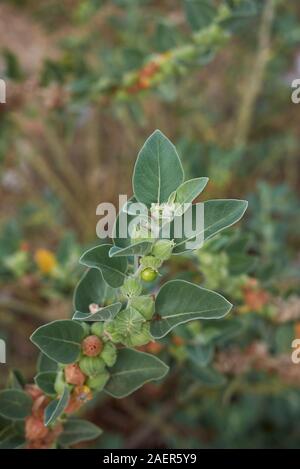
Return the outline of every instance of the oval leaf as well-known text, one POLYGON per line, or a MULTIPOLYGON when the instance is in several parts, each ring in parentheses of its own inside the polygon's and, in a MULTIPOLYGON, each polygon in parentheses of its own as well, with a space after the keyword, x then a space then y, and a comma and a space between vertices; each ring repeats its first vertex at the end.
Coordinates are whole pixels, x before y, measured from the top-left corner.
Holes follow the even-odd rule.
MULTIPOLYGON (((204 222, 200 223, 196 218, 198 213, 197 206, 200 204, 194 204, 185 212, 184 217, 190 217, 193 222, 189 225, 193 227, 193 232, 189 235, 185 235, 180 238, 176 238, 172 233, 176 224, 176 218, 171 227, 171 238, 174 238, 175 242, 174 255, 192 249, 185 243, 190 242, 194 244, 194 242, 198 236, 205 241, 212 237, 219 232, 229 227, 241 219, 247 208, 248 202, 244 200, 226 199, 221 199, 219 200, 212 200, 204 202, 204 222)), ((196 245, 191 248, 196 250, 197 246, 196 245)))
POLYGON ((155 310, 161 319, 155 320, 151 324, 151 333, 154 338, 162 338, 175 327, 181 324, 192 320, 201 319, 216 319, 224 317, 230 310, 232 306, 224 297, 219 294, 183 280, 170 281, 163 285, 157 296, 155 304, 155 310))
POLYGON ((90 269, 84 274, 77 285, 76 289, 75 289, 73 302, 75 311, 79 311, 82 313, 90 314, 89 305, 93 303, 103 306, 112 303, 116 299, 115 290, 111 287, 106 284, 101 273, 98 269, 90 269))
POLYGON ((64 424, 64 429, 58 440, 61 445, 66 446, 76 444, 82 441, 86 441, 93 440, 99 437, 102 433, 102 431, 99 427, 92 423, 81 419, 68 419, 64 424))
POLYGON ((124 348, 119 351, 117 363, 110 369, 111 376, 105 388, 106 392, 116 398, 122 398, 127 396, 149 381, 156 380, 163 378, 168 371, 169 367, 160 360, 152 355, 134 350, 124 348))
POLYGON ((48 405, 45 410, 44 416, 44 420, 45 426, 47 426, 53 423, 63 412, 67 405, 69 401, 70 394, 68 389, 69 388, 65 387, 63 393, 59 399, 52 400, 48 405))
POLYGON ((125 277, 125 273, 127 269, 127 259, 125 258, 115 259, 109 256, 109 253, 111 246, 110 244, 105 244, 90 249, 83 254, 79 262, 84 265, 88 267, 92 267, 96 268, 100 270, 102 274, 104 279, 111 287, 116 288, 120 287, 124 282, 125 277))
POLYGON ((81 325, 71 320, 58 320, 40 327, 32 334, 31 341, 45 354, 51 359, 63 364, 67 364, 75 362, 79 355, 84 334, 84 331, 81 325))
POLYGON ((30 396, 26 393, 18 389, 8 389, 0 392, 0 414, 1 416, 10 420, 21 420, 25 418, 30 414, 32 406, 32 400, 30 396))
POLYGON ((201 178, 196 178, 186 181, 177 188, 176 192, 175 203, 183 204, 187 203, 191 203, 203 190, 207 184, 209 179, 206 177, 199 177, 201 178))
POLYGON ((144 255, 148 253, 151 249, 151 247, 154 241, 154 239, 152 240, 141 241, 123 248, 116 246, 111 247, 109 254, 112 257, 130 256, 135 255, 144 255))
POLYGON ((55 395, 56 393, 54 386, 57 374, 55 371, 47 371, 45 372, 41 372, 36 375, 34 379, 35 382, 40 389, 46 394, 51 395, 55 395))
POLYGON ((171 193, 176 190, 183 181, 184 175, 182 166, 178 155, 174 145, 170 141, 161 131, 157 130, 146 140, 144 145, 140 151, 135 165, 133 177, 133 188, 136 199, 140 202, 146 204, 149 208, 152 203, 160 203, 167 202, 171 193))

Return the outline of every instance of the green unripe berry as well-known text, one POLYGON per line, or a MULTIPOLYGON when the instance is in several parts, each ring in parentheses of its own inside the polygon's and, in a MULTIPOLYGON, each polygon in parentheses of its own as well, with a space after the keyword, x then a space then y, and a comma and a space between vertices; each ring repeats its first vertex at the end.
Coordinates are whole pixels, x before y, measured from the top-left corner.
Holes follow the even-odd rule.
POLYGON ((142 280, 146 282, 150 282, 154 281, 157 277, 158 274, 157 271, 151 268, 146 268, 141 272, 141 276, 142 280))
POLYGON ((79 362, 79 366, 82 372, 87 375, 90 376, 94 376, 104 371, 105 369, 105 363, 103 359, 99 357, 87 357, 87 356, 82 358, 79 362))
POLYGON ((101 338, 104 330, 104 322, 96 322, 94 323, 93 323, 90 330, 91 330, 91 334, 93 334, 101 338))
POLYGON ((125 295, 129 297, 138 296, 142 291, 142 286, 139 280, 133 277, 128 277, 125 281, 122 287, 121 288, 121 292, 125 295))
POLYGON ((130 306, 131 306, 137 310, 146 320, 150 320, 152 317, 154 313, 154 299, 150 296, 144 295, 142 296, 136 297, 131 299, 130 302, 130 306))
POLYGON ((174 241, 166 239, 161 239, 156 242, 154 246, 153 245, 152 253, 155 257, 162 261, 169 259, 172 253, 174 246, 174 241))
POLYGON ((101 357, 105 363, 108 367, 112 367, 115 363, 117 358, 117 350, 115 346, 112 342, 107 342, 104 346, 103 350, 101 354, 101 357))
POLYGON ((109 374, 105 369, 105 371, 94 376, 88 378, 87 385, 90 389, 97 391, 101 391, 103 389, 107 382, 109 378, 109 374))

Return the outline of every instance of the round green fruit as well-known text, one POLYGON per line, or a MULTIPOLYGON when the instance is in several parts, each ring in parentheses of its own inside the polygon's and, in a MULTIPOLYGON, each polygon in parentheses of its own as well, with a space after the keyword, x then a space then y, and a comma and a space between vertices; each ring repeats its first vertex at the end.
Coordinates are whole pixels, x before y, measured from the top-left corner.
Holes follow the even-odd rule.
POLYGON ((96 322, 92 324, 91 329, 91 333, 101 338, 104 330, 104 322, 96 322))
POLYGON ((101 358, 103 359, 105 363, 108 367, 112 367, 115 363, 117 358, 117 350, 115 346, 112 342, 107 342, 104 346, 103 350, 101 354, 101 358))
POLYGON ((99 357, 88 357, 84 356, 79 362, 79 366, 82 372, 87 375, 90 376, 94 376, 104 371, 105 369, 105 363, 103 359, 99 357))
POLYGON ((151 268, 146 268, 141 272, 141 276, 142 280, 146 282, 150 282, 154 281, 157 277, 158 274, 157 271, 151 268))
POLYGON ((109 373, 106 371, 103 372, 98 374, 92 377, 89 377, 87 382, 87 386, 93 390, 97 391, 101 391, 103 389, 109 378, 109 373))

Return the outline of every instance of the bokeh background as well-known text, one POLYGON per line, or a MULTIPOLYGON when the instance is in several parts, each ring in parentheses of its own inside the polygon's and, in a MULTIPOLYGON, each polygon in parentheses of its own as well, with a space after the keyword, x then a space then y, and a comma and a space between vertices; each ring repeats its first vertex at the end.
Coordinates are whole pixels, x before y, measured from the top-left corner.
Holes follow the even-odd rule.
POLYGON ((250 200, 246 217, 238 225, 211 241, 195 255, 172 259, 165 267, 166 278, 186 278, 224 294, 235 306, 229 318, 218 325, 195 323, 177 328, 169 339, 148 345, 147 350, 162 357, 171 367, 170 375, 161 383, 148 384, 128 398, 118 401, 103 394, 83 411, 87 418, 101 426, 105 432, 93 447, 140 448, 300 447, 300 366, 291 362, 292 340, 300 337, 299 256, 299 173, 300 106, 291 102, 291 81, 300 77, 300 5, 294 1, 265 0, 50 0, 2 0, 0 6, 0 77, 7 82, 7 103, 0 105, 0 335, 7 342, 7 365, 0 365, 0 387, 4 386, 10 369, 19 368, 29 381, 34 376, 38 352, 28 339, 36 327, 51 320, 69 317, 72 312, 72 292, 83 271, 77 261, 83 249, 98 244, 95 231, 97 221, 96 208, 101 201, 117 203, 119 194, 131 194, 131 174, 138 150, 151 132, 158 127, 177 145, 187 177, 209 176, 210 182, 200 200, 212 198, 240 198, 250 200))

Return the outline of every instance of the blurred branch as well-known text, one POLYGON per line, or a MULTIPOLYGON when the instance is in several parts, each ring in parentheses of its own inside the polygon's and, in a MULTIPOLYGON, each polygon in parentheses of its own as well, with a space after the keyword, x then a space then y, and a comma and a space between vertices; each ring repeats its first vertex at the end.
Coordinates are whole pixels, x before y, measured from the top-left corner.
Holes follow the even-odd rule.
POLYGON ((258 44, 257 53, 252 67, 251 68, 252 71, 248 79, 242 89, 242 100, 237 119, 237 122, 234 130, 235 134, 235 138, 234 142, 236 147, 243 147, 246 143, 250 130, 255 109, 255 105, 263 84, 264 74, 270 58, 271 46, 271 32, 274 19, 277 0, 266 0, 262 16, 260 27, 258 34, 258 44))

